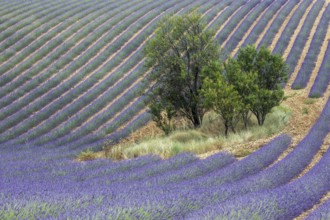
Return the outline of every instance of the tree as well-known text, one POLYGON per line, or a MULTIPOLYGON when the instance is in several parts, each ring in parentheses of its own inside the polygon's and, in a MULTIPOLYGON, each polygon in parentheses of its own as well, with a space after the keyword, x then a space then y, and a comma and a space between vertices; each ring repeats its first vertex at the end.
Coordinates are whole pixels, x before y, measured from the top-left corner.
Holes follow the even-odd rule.
POLYGON ((206 29, 206 26, 202 19, 201 15, 195 11, 191 11, 187 14, 167 17, 159 24, 154 36, 147 44, 144 51, 146 58, 146 67, 152 71, 146 79, 150 82, 155 83, 151 95, 152 99, 157 100, 161 100, 162 103, 166 103, 174 108, 178 114, 190 120, 195 127, 201 126, 204 114, 207 110, 203 104, 203 99, 200 92, 203 87, 204 76, 202 70, 213 62, 219 62, 220 56, 220 50, 214 39, 215 32, 206 29))
POLYGON ((254 45, 250 45, 240 49, 237 56, 237 60, 243 72, 257 72, 258 76, 258 85, 262 88, 270 90, 277 90, 279 86, 287 81, 289 69, 282 56, 278 54, 272 54, 270 50, 263 45, 258 52, 254 45))
POLYGON ((263 125, 267 114, 270 112, 273 107, 279 105, 282 100, 284 96, 284 93, 281 85, 287 81, 288 77, 288 68, 284 60, 280 55, 272 54, 270 50, 263 46, 262 46, 258 52, 254 46, 247 46, 247 47, 240 49, 237 56, 237 61, 240 66, 242 71, 248 74, 256 73, 256 86, 251 93, 248 98, 251 112, 257 117, 259 125, 263 125))
POLYGON ((244 72, 239 64, 236 60, 229 57, 227 61, 224 64, 224 70, 223 74, 226 80, 229 84, 233 86, 240 96, 242 104, 241 109, 241 114, 245 129, 247 128, 247 124, 251 114, 250 110, 254 96, 258 88, 257 81, 257 72, 244 72))
POLYGON ((175 127, 173 123, 173 119, 176 115, 176 111, 170 103, 163 103, 162 100, 152 100, 149 106, 149 113, 151 113, 153 121, 155 121, 157 126, 164 131, 165 135, 167 135, 175 129, 175 127))
POLYGON ((218 72, 213 79, 206 78, 204 82, 204 86, 202 90, 203 95, 205 98, 205 104, 211 107, 214 111, 220 115, 223 121, 225 128, 225 135, 227 138, 229 129, 231 129, 235 134, 235 128, 239 120, 239 116, 241 113, 244 106, 240 96, 233 85, 229 84, 221 73, 222 72, 218 72))
POLYGON ((274 106, 278 106, 279 105, 281 100, 283 99, 284 93, 282 89, 270 90, 258 87, 257 91, 254 94, 251 98, 251 105, 250 109, 257 118, 258 122, 259 125, 263 125, 267 114, 269 113, 274 106))

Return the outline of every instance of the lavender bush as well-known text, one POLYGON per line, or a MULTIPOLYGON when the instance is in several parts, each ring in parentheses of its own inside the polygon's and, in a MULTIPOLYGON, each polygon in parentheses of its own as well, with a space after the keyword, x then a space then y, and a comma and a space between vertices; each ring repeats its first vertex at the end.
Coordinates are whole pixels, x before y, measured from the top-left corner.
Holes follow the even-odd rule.
POLYGON ((311 74, 316 65, 315 64, 322 45, 324 40, 326 36, 327 28, 325 27, 329 24, 330 18, 330 5, 328 5, 322 16, 319 26, 317 28, 316 32, 313 37, 311 44, 312 45, 309 49, 304 60, 296 78, 295 79, 291 87, 294 89, 299 89, 304 88, 307 84, 311 74))
POLYGON ((268 7, 266 11, 262 16, 259 21, 254 27, 248 36, 245 40, 242 45, 242 47, 244 47, 248 45, 254 44, 257 40, 259 36, 264 30, 268 23, 275 15, 280 9, 281 7, 285 7, 288 3, 288 2, 287 2, 283 0, 279 1, 275 1, 268 7))
POLYGON ((322 63, 319 71, 317 75, 313 85, 310 91, 309 96, 310 97, 322 97, 327 88, 330 83, 330 63, 328 62, 330 59, 330 43, 328 43, 328 46, 322 63))
POLYGON ((275 1, 263 1, 263 2, 257 5, 253 8, 251 10, 244 19, 243 21, 238 28, 232 35, 227 42, 225 46, 225 47, 228 52, 232 52, 237 46, 239 42, 244 36, 250 27, 255 21, 261 13, 262 13, 270 7, 274 2, 275 1))
POLYGON ((286 61, 288 64, 290 69, 289 76, 290 78, 290 76, 294 70, 305 45, 307 40, 309 36, 317 16, 325 3, 326 2, 321 0, 314 4, 311 10, 308 14, 300 31, 297 37, 294 42, 293 46, 288 56, 286 61))
POLYGON ((290 41, 290 39, 297 27, 307 8, 310 4, 310 2, 303 1, 299 6, 290 19, 285 28, 283 32, 283 33, 287 33, 281 35, 273 51, 273 53, 283 54, 285 49, 286 49, 290 41))
POLYGON ((280 27, 283 23, 285 19, 296 5, 301 1, 298 0, 291 0, 293 1, 288 1, 285 5, 283 9, 282 8, 278 15, 274 20, 269 28, 263 37, 259 45, 257 45, 258 50, 262 45, 264 45, 267 47, 270 46, 271 43, 280 27))
POLYGON ((326 220, 330 218, 330 199, 329 199, 321 205, 309 215, 306 218, 306 220, 326 220))

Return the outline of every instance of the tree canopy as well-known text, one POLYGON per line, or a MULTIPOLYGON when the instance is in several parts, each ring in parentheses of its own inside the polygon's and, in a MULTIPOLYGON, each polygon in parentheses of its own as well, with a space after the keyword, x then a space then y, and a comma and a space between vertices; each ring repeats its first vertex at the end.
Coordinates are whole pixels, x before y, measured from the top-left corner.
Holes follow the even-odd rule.
POLYGON ((255 87, 249 98, 250 109, 253 114, 257 117, 259 125, 263 125, 266 116, 271 110, 275 106, 279 105, 285 95, 282 88, 282 84, 286 82, 288 78, 289 69, 282 56, 278 54, 272 54, 270 50, 263 45, 258 52, 254 45, 250 45, 240 49, 237 56, 237 61, 242 71, 248 74, 255 73, 256 75, 255 87))
POLYGON ((149 40, 144 51, 146 58, 146 67, 151 68, 151 72, 147 80, 155 82, 154 88, 151 93, 153 100, 152 104, 160 106, 170 106, 175 109, 177 114, 186 117, 195 127, 199 127, 202 123, 203 117, 207 109, 203 104, 202 97, 200 93, 205 77, 202 70, 207 67, 213 62, 219 62, 220 56, 220 46, 214 42, 215 31, 207 30, 201 15, 195 11, 191 11, 186 14, 169 16, 160 22, 153 38, 149 40), (156 103, 161 99, 162 105, 156 103))

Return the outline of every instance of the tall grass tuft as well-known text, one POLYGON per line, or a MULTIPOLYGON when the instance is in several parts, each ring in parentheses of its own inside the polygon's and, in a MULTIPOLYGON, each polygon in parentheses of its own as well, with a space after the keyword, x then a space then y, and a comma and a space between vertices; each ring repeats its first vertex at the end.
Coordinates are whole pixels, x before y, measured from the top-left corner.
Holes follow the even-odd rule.
MULTIPOLYGON (((270 136, 279 132, 285 127, 291 115, 291 111, 287 108, 282 106, 276 106, 267 117, 264 126, 259 126, 256 119, 252 115, 249 122, 250 127, 245 130, 243 124, 239 126, 236 133, 232 133, 226 138, 223 131, 223 124, 218 116, 214 113, 210 113, 205 116, 204 123, 202 127, 198 129, 187 129, 175 131, 171 135, 158 137, 146 138, 136 143, 125 143, 110 147, 106 151, 108 157, 115 160, 122 159, 127 159, 149 154, 155 154, 160 156, 163 158, 168 158, 183 152, 190 152, 198 154, 203 154, 211 151, 220 150, 230 146, 241 144, 270 136)), ((243 149, 237 149, 234 151, 236 156, 242 157, 251 153, 249 149, 245 149, 241 147, 243 149)))

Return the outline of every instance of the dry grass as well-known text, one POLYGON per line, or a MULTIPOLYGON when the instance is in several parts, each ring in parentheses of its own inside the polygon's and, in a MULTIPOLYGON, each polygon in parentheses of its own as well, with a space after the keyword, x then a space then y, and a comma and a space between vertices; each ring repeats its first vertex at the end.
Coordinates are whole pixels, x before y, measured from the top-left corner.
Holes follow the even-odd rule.
POLYGON ((227 151, 238 157, 244 157, 260 147, 263 143, 255 145, 255 141, 261 138, 265 140, 269 141, 268 137, 278 133, 284 128, 290 117, 290 111, 285 107, 276 107, 272 113, 268 115, 263 127, 258 126, 255 118, 251 117, 250 123, 251 125, 247 130, 243 129, 243 125, 238 126, 237 133, 231 133, 227 139, 223 133, 224 129, 221 121, 218 116, 213 113, 208 114, 205 118, 203 126, 199 130, 190 129, 180 130, 173 133, 169 136, 163 136, 161 132, 157 129, 153 123, 149 123, 144 129, 134 133, 130 138, 117 145, 108 147, 105 151, 107 156, 116 160, 132 158, 147 154, 157 154, 164 158, 168 158, 182 152, 192 152, 199 155, 203 158, 212 152, 213 153, 223 150, 227 151), (249 147, 252 141, 254 147, 249 147))

